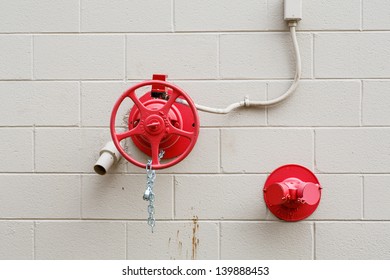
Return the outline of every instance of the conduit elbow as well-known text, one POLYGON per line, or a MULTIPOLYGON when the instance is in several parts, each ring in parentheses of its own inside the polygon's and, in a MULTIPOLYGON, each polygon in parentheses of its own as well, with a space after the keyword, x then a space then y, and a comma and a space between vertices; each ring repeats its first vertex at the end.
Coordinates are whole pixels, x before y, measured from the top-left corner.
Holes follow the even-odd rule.
POLYGON ((122 157, 120 153, 117 149, 112 141, 110 141, 106 143, 106 144, 100 151, 99 155, 100 155, 99 159, 97 161, 94 166, 94 170, 97 174, 101 175, 105 175, 110 168, 114 165, 117 164, 122 157))

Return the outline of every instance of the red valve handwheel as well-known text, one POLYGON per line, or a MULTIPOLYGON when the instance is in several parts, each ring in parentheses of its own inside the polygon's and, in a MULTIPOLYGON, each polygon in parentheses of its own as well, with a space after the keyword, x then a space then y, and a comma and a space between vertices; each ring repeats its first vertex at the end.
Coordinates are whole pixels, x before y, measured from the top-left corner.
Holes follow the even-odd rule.
POLYGON ((116 147, 125 159, 137 166, 145 168, 147 164, 140 162, 131 156, 124 150, 120 144, 121 141, 129 137, 140 137, 149 143, 150 147, 153 169, 162 169, 170 167, 182 161, 192 150, 197 140, 199 132, 199 118, 195 105, 189 96, 182 90, 178 87, 162 80, 149 80, 140 83, 130 88, 122 94, 116 102, 112 111, 110 123, 110 130, 113 141, 116 147), (136 126, 129 126, 129 130, 122 133, 117 133, 115 128, 116 122, 116 117, 119 107, 126 98, 130 98, 137 108, 137 115, 139 120, 136 126), (183 137, 189 140, 189 143, 182 153, 172 160, 166 163, 160 163, 159 156, 161 142, 168 138, 172 138, 172 136, 179 137, 183 137), (175 101, 179 97, 186 101, 191 111, 193 120, 192 131, 185 130, 174 126, 171 122, 172 115, 172 111, 177 112, 174 105, 175 101), (150 86, 158 88, 167 88, 169 99, 155 99, 158 106, 147 106, 147 102, 142 102, 137 96, 135 90, 146 86, 150 86))

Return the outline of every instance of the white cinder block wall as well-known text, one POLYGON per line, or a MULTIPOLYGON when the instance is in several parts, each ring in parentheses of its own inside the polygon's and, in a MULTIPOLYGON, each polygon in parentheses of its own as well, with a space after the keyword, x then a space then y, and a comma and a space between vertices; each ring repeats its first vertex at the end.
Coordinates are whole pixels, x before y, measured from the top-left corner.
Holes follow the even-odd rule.
POLYGON ((198 103, 216 107, 223 107, 248 95, 252 99, 275 98, 287 89, 294 74, 293 49, 283 15, 283 0, 143 0, 2 0, 0 7, 0 259, 390 259, 390 45, 390 0, 303 0, 303 19, 297 27, 302 57, 303 79, 297 92, 281 105, 266 109, 237 110, 225 116, 200 113, 201 133, 194 151, 178 166, 158 172, 155 190, 157 224, 153 235, 145 222, 147 203, 142 200, 146 177, 143 170, 123 161, 106 176, 95 175, 92 169, 100 149, 110 138, 108 124, 113 103, 126 88, 157 73, 167 73, 171 81, 184 89, 198 103), (323 187, 323 196, 318 210, 307 220, 295 223, 280 222, 267 209, 263 201, 262 188, 268 174, 281 165, 289 163, 302 164, 317 173, 323 187))

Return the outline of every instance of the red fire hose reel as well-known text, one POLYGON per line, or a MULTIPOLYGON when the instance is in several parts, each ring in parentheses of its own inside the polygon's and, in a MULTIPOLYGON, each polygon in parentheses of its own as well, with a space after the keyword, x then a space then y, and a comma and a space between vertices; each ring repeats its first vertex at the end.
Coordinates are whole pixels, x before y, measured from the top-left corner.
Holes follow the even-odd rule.
POLYGON ((317 178, 311 171, 302 166, 291 164, 280 167, 271 173, 264 185, 264 200, 270 211, 277 217, 286 221, 298 221, 306 218, 312 214, 315 211, 319 204, 321 196, 321 187, 317 178))
POLYGON ((170 167, 182 161, 192 150, 198 138, 200 124, 196 107, 190 97, 182 90, 178 87, 165 81, 167 75, 158 75, 154 74, 152 80, 142 82, 130 88, 122 94, 115 104, 111 115, 110 126, 111 136, 116 147, 125 159, 137 166, 145 168, 146 164, 138 160, 133 156, 127 153, 120 143, 123 140, 130 137, 137 148, 152 158, 152 165, 153 169, 162 169, 170 167), (122 103, 127 98, 131 99, 134 105, 130 111, 128 121, 128 127, 126 131, 118 133, 116 130, 116 118, 118 110, 122 103), (145 87, 151 87, 150 91, 140 97, 136 96, 136 91, 145 87), (164 150, 164 159, 174 159, 172 161, 161 163, 159 157, 160 150, 164 150), (189 106, 175 102, 179 98, 184 100, 189 106))

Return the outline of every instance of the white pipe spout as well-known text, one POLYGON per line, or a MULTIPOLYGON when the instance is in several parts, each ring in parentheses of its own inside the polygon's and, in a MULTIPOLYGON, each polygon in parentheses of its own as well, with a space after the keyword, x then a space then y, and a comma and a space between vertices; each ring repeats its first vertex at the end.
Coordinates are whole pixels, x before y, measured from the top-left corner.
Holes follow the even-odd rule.
POLYGON ((105 175, 110 168, 114 165, 117 164, 122 157, 120 153, 117 149, 112 141, 109 141, 100 151, 100 156, 94 166, 94 170, 97 174, 101 175, 105 175))

